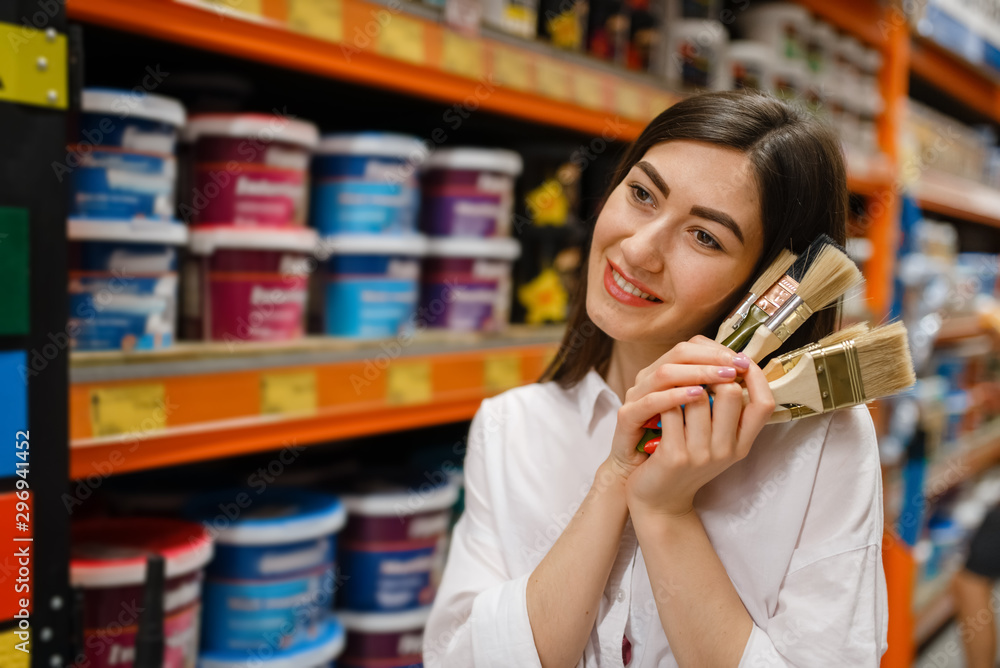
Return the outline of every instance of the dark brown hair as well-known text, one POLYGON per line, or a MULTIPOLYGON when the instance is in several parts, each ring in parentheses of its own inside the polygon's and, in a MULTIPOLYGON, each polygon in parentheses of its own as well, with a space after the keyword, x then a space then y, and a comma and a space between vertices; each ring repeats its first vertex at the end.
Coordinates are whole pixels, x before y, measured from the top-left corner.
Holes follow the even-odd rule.
MULTIPOLYGON (((759 187, 764 237, 763 252, 749 282, 735 293, 706 336, 713 338, 721 321, 741 299, 760 270, 772 262, 783 248, 801 252, 818 234, 825 233, 842 245, 845 241, 848 198, 845 167, 839 141, 833 131, 812 116, 766 94, 751 92, 720 92, 695 95, 675 104, 650 122, 619 162, 604 201, 652 146, 674 140, 699 141, 741 151, 749 158, 759 187)), ((593 232, 592 222, 585 245, 565 334, 555 357, 539 381, 553 380, 567 388, 577 383, 593 368, 604 376, 610 361, 613 340, 593 323, 586 311, 588 261, 593 232)), ((840 308, 821 310, 781 348, 789 351, 829 334, 835 328, 840 308)))

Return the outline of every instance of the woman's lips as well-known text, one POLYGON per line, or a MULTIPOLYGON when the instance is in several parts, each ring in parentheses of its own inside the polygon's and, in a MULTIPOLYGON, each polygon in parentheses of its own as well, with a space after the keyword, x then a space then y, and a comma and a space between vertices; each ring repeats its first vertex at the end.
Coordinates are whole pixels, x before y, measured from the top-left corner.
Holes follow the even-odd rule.
POLYGON ((635 295, 622 289, 617 283, 614 278, 611 265, 607 263, 604 278, 604 285, 607 292, 615 299, 621 303, 631 306, 642 307, 647 307, 654 306, 662 302, 654 302, 635 295))

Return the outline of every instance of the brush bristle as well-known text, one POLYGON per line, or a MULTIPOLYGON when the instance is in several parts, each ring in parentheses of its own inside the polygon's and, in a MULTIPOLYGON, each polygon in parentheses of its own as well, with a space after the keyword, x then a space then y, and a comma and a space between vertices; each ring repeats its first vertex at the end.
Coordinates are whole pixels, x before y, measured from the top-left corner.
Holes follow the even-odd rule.
POLYGON ((916 379, 907 340, 907 332, 901 321, 873 329, 856 339, 858 358, 865 395, 870 398, 884 397, 898 392, 914 384, 916 379))
POLYGON ((789 269, 796 260, 798 256, 786 249, 782 249, 777 258, 764 270, 753 284, 750 291, 754 295, 759 297, 780 279, 789 269))
POLYGON ((820 347, 824 347, 830 345, 857 338, 865 334, 869 331, 869 324, 865 321, 838 330, 820 339, 816 344, 820 347))
POLYGON ((801 282, 803 278, 823 249, 828 245, 837 245, 828 235, 822 234, 813 240, 803 253, 799 254, 795 261, 790 267, 787 273, 791 278, 797 282, 801 282))
POLYGON ((796 294, 815 312, 827 306, 861 281, 863 277, 858 267, 839 246, 832 242, 823 247, 801 280, 796 294))

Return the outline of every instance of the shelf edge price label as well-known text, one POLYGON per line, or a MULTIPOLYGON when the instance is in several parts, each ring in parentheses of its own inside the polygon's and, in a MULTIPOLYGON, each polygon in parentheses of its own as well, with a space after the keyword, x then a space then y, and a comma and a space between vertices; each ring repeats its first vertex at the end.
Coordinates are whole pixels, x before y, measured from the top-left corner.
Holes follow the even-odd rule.
POLYGON ((377 49, 382 55, 421 65, 426 64, 426 51, 424 41, 425 34, 424 25, 421 21, 413 19, 397 14, 389 16, 378 37, 377 49))
POLYGON ((145 434, 165 429, 168 409, 164 384, 138 385, 92 389, 90 393, 90 408, 93 437, 104 437, 128 434, 134 434, 140 437, 145 434))
POLYGON ((600 75, 580 69, 576 72, 573 80, 576 102, 582 106, 595 110, 605 110, 604 81, 600 75))
POLYGON ((200 2, 207 10, 219 12, 220 18, 240 18, 240 14, 258 17, 263 16, 263 0, 200 0, 200 2))
POLYGON ((315 371, 304 371, 300 372, 276 373, 262 374, 260 378, 260 414, 308 414, 315 413, 318 404, 317 397, 317 377, 315 371))
POLYGON ((288 23, 292 30, 323 40, 333 42, 343 42, 343 0, 289 0, 288 23))
POLYGON ((493 51, 493 76, 502 86, 521 91, 527 91, 531 90, 530 63, 527 55, 512 49, 499 46, 494 46, 493 51))
POLYGON ((642 106, 642 97, 639 90, 634 86, 622 83, 619 83, 616 87, 615 93, 616 101, 616 108, 619 113, 628 118, 635 120, 644 120, 644 112, 642 106))
POLYGON ((487 392, 491 394, 498 393, 522 384, 521 356, 517 354, 495 354, 486 356, 484 363, 484 384, 487 392))
POLYGON ((536 66, 537 82, 537 91, 542 95, 555 100, 566 101, 570 99, 569 70, 566 66, 557 61, 545 58, 539 58, 536 66))
POLYGON ((445 29, 443 36, 442 68, 446 71, 472 79, 482 79, 484 72, 482 42, 467 38, 445 29))
POLYGON ((432 376, 431 362, 427 361, 403 361, 395 360, 387 368, 387 381, 386 402, 393 405, 409 405, 430 403, 433 397, 432 376))

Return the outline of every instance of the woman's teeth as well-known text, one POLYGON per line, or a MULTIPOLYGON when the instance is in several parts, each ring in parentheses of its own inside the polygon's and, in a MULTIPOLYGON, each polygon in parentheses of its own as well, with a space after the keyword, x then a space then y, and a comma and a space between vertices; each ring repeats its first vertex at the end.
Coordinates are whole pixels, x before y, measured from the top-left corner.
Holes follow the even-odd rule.
POLYGON ((626 280, 616 271, 612 269, 613 278, 619 287, 624 291, 652 302, 658 302, 660 300, 641 290, 626 280))

